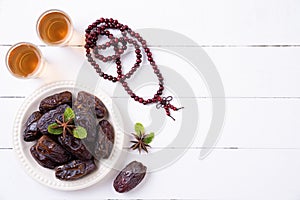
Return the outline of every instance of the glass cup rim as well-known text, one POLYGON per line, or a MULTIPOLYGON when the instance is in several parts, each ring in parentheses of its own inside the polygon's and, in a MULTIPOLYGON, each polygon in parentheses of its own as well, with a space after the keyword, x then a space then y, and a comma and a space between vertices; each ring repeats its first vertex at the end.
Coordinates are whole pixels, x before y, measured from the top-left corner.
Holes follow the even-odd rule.
POLYGON ((68 43, 71 38, 71 37, 73 33, 73 23, 70 16, 65 12, 59 9, 51 9, 44 11, 39 17, 36 23, 36 31, 38 36, 41 41, 50 46, 63 46, 67 43, 68 43), (68 34, 64 40, 61 41, 63 42, 57 43, 50 43, 43 40, 40 34, 39 27, 40 22, 43 17, 48 14, 53 12, 57 12, 61 13, 66 16, 69 22, 70 27, 69 27, 70 29, 68 34))
POLYGON ((11 75, 12 75, 17 78, 22 79, 26 79, 33 78, 37 77, 41 68, 44 63, 44 59, 43 55, 41 51, 38 47, 38 46, 32 43, 28 42, 18 42, 10 47, 6 54, 5 59, 6 66, 11 75), (22 45, 28 45, 34 48, 37 52, 40 58, 38 65, 34 71, 32 73, 25 77, 26 76, 21 76, 14 73, 11 69, 9 63, 9 56, 12 51, 22 45))

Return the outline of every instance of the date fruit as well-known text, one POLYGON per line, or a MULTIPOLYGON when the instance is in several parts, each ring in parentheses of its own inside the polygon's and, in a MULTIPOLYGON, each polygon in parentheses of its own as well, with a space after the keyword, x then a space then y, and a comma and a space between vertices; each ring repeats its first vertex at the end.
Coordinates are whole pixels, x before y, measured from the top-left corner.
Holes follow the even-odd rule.
POLYGON ((79 159, 84 160, 88 160, 92 159, 92 155, 88 150, 82 140, 74 137, 72 134, 68 133, 65 136, 65 137, 62 135, 61 134, 58 138, 59 143, 69 152, 74 156, 79 159))
POLYGON ((113 185, 113 186, 117 192, 122 193, 127 192, 131 190, 137 186, 143 179, 144 178, 146 173, 147 167, 142 164, 142 163, 136 161, 132 161, 134 162, 129 163, 118 175, 115 179, 113 185))
POLYGON ((91 113, 87 112, 88 113, 82 112, 77 112, 79 111, 75 108, 74 110, 75 114, 75 125, 77 126, 81 126, 85 128, 87 132, 87 138, 85 138, 85 142, 86 141, 90 143, 94 143, 97 138, 97 121, 95 116, 91 113))
POLYGON ((42 115, 39 111, 36 111, 34 112, 30 115, 25 123, 26 128, 27 127, 33 123, 34 122, 35 122, 40 119, 42 115))
POLYGON ((99 122, 99 128, 98 139, 95 145, 95 158, 99 160, 100 159, 102 158, 107 159, 110 155, 112 151, 114 143, 115 137, 114 129, 110 123, 106 120, 103 120, 99 122))
POLYGON ((36 140, 42 136, 42 135, 38 129, 37 126, 37 122, 33 122, 33 123, 29 125, 29 126, 25 128, 23 136, 24 141, 29 142, 36 140))
POLYGON ((108 116, 108 112, 107 109, 101 100, 97 97, 89 93, 83 91, 79 91, 81 92, 78 92, 77 98, 74 104, 74 105, 77 109, 77 111, 82 112, 80 111, 89 112, 96 113, 94 114, 98 117, 96 118, 104 118, 108 116))
POLYGON ((32 113, 27 120, 25 124, 26 127, 24 131, 23 137, 24 141, 29 142, 29 141, 33 141, 37 139, 41 136, 41 134, 38 129, 37 126, 37 121, 41 118, 42 114, 38 111, 32 113))
POLYGON ((72 106, 72 93, 68 91, 65 91, 63 92, 49 96, 45 98, 40 102, 39 109, 42 113, 45 113, 49 111, 50 110, 52 110, 59 106, 65 104, 69 104, 67 105, 72 106))
POLYGON ((32 155, 37 162, 42 166, 48 168, 53 169, 57 166, 66 163, 71 160, 72 156, 62 147, 49 137, 47 135, 43 135, 34 146, 32 146, 30 150, 32 155))
POLYGON ((42 134, 48 134, 48 126, 53 123, 56 122, 56 119, 60 119, 58 120, 62 121, 62 117, 64 112, 67 107, 70 107, 66 104, 65 104, 58 106, 56 109, 52 110, 51 110, 46 113, 38 120, 37 127, 42 134))
POLYGON ((96 170, 96 166, 93 160, 84 161, 80 160, 74 160, 69 163, 65 164, 61 166, 56 167, 55 172, 56 177, 61 180, 76 180, 96 170))
MULTIPOLYGON (((102 159, 107 159, 111 155, 115 139, 115 134, 113 126, 109 121, 105 120, 108 116, 108 110, 102 101, 97 97, 84 91, 79 91, 76 99, 72 101, 72 93, 68 91, 64 91, 47 97, 42 100, 39 105, 39 110, 31 114, 24 125, 24 134, 23 136, 25 141, 38 141, 30 149, 30 153, 37 163, 43 167, 51 169, 55 169, 55 175, 59 180, 70 181, 79 179, 91 173, 97 169, 96 161, 102 159), (65 111, 68 107, 72 108, 75 115, 67 122, 63 120, 63 116, 74 115, 70 112, 64 115, 65 111), (79 133, 79 129, 73 131, 81 125, 87 132, 87 138, 85 138, 78 135, 86 133, 79 133), (52 125, 49 129, 52 134, 48 132, 49 125, 56 122, 59 126, 55 127, 53 124, 53 129, 58 129, 64 127, 65 131, 58 130, 57 132, 52 131, 52 125), (79 137, 84 139, 75 138, 79 137)), ((136 170, 130 168, 132 164, 127 166, 124 170, 130 170, 133 172, 126 179, 127 182, 121 182, 124 191, 128 191, 136 186, 143 178, 146 172, 146 168, 141 164, 133 164, 140 167, 136 170)), ((120 174, 118 180, 127 175, 120 174)))

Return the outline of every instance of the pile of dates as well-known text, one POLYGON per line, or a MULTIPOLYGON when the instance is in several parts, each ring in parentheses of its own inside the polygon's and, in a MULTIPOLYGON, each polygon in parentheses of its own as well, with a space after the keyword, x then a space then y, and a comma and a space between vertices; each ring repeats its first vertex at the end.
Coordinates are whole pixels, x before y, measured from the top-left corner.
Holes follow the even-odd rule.
POLYGON ((61 180, 76 180, 96 170, 98 166, 94 163, 102 159, 108 159, 114 146, 115 135, 113 126, 107 120, 108 114, 108 110, 100 99, 93 95, 83 91, 78 92, 76 99, 73 99, 72 93, 68 91, 64 91, 47 97, 40 102, 39 110, 32 113, 28 118, 26 122, 23 137, 25 142, 31 142, 35 141, 35 143, 30 149, 31 154, 36 161, 43 167, 55 170, 55 176, 61 180), (48 132, 48 126, 58 120, 62 121, 64 110, 70 106, 75 114, 74 124, 84 127, 87 131, 88 136, 84 139, 78 139, 68 132, 64 135, 53 135, 48 132))

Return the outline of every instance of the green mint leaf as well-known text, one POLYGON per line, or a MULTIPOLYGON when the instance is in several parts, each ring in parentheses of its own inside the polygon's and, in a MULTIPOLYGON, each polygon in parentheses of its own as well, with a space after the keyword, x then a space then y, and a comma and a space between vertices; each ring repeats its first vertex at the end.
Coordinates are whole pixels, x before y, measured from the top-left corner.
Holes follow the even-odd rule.
POLYGON ((63 132, 63 128, 62 127, 58 127, 58 124, 57 123, 53 123, 49 125, 48 128, 48 132, 51 134, 58 135, 62 133, 63 132))
POLYGON ((149 135, 148 133, 143 140, 143 142, 147 144, 151 143, 154 137, 154 133, 152 131, 149 135))
POLYGON ((145 131, 144 126, 140 123, 136 123, 135 126, 135 131, 138 136, 144 135, 145 131))
POLYGON ((73 131, 73 136, 76 138, 83 139, 87 137, 87 133, 86 129, 80 126, 77 126, 73 131))
POLYGON ((75 118, 75 114, 73 110, 69 107, 65 109, 64 114, 64 119, 66 123, 68 121, 75 118))

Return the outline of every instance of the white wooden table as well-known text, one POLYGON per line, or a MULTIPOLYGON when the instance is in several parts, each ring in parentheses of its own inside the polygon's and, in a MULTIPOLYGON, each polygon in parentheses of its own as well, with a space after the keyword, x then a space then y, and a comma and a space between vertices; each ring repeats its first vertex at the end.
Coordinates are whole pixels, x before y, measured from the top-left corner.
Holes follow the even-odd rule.
MULTIPOLYGON (((232 0, 224 1, 220 0, 200 1, 196 0, 186 1, 179 0, 127 1, 59 1, 55 0, 33 1, 0 0, 0 82, 1 137, 0 142, 0 200, 27 198, 38 199, 106 199, 113 198, 130 199, 134 198, 153 199, 157 198, 174 199, 180 198, 191 199, 287 199, 292 200, 300 198, 300 122, 300 87, 300 2, 295 0, 250 0, 244 1, 232 0), (144 184, 132 192, 120 195, 113 190, 112 183, 115 174, 101 182, 89 188, 73 192, 63 192, 50 189, 36 182, 25 173, 15 157, 12 142, 12 130, 15 114, 26 97, 44 84, 62 80, 75 80, 84 58, 84 50, 79 45, 83 44, 81 36, 88 24, 102 16, 116 18, 136 29, 147 28, 158 28, 169 29, 183 34, 200 44, 214 62, 223 82, 226 98, 226 118, 221 138, 210 155, 203 160, 199 160, 199 151, 204 148, 202 134, 198 135, 183 157, 168 167, 150 174, 144 184), (46 77, 32 80, 19 80, 11 76, 5 67, 5 55, 10 46, 22 40, 38 44, 47 61, 46 77), (47 46, 40 41, 35 31, 35 21, 44 10, 56 8, 66 11, 71 17, 78 36, 72 42, 70 46, 61 48, 47 46)), ((206 105, 211 100, 207 98, 199 98, 199 109, 205 110, 206 105)), ((206 132, 208 127, 203 126, 198 132, 206 132)))

